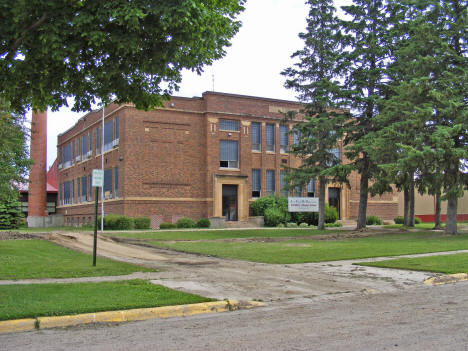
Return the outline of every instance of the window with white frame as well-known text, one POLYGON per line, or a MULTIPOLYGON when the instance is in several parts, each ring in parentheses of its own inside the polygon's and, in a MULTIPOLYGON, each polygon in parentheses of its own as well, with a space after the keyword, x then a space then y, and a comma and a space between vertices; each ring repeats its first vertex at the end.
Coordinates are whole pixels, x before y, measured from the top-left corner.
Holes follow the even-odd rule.
POLYGON ((220 140, 220 168, 239 168, 238 155, 238 141, 228 140, 220 140))
POLYGON ((87 176, 83 176, 81 179, 81 198, 81 202, 84 202, 89 201, 88 194, 88 184, 87 182, 88 178, 87 176))
POLYGON ((95 144, 96 150, 96 155, 100 154, 101 152, 101 139, 102 129, 99 127, 97 127, 96 132, 95 144))
POLYGON ((114 197, 117 198, 118 196, 119 177, 119 169, 120 168, 116 167, 114 169, 114 197))
POLYGON ((113 169, 111 168, 104 170, 104 197, 105 199, 109 199, 113 197, 113 193, 112 174, 113 169))
POLYGON ((221 119, 219 121, 219 129, 223 131, 239 131, 239 121, 235 120, 231 120, 221 119))
POLYGON ((261 170, 259 169, 252 169, 252 198, 257 198, 261 196, 261 170))
POLYGON ((251 131, 252 145, 251 150, 256 151, 261 151, 261 123, 257 122, 252 122, 251 127, 251 131))
POLYGON ((63 147, 63 167, 66 168, 71 166, 71 142, 63 147))
POLYGON ((266 187, 267 195, 271 195, 275 194, 275 171, 273 170, 267 170, 266 173, 266 187))
POLYGON ((113 120, 110 120, 104 124, 104 133, 103 148, 103 152, 105 152, 112 149, 113 147, 113 120))
POLYGON ((266 151, 270 152, 274 152, 275 150, 275 124, 266 124, 266 151))

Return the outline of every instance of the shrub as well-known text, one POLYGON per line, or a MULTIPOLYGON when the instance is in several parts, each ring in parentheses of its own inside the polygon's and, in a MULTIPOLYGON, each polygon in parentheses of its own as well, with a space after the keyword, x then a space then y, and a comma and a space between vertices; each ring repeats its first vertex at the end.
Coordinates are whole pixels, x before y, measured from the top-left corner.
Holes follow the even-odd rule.
POLYGON ((314 212, 292 212, 291 214, 292 220, 296 223, 305 223, 309 225, 317 225, 318 223, 318 213, 314 212))
POLYGON ((194 228, 195 226, 195 221, 187 217, 185 217, 180 219, 176 222, 177 228, 194 228))
POLYGON ((421 224, 422 222, 421 218, 415 216, 414 218, 415 224, 421 224))
POLYGON ((177 225, 173 223, 166 222, 162 222, 160 225, 160 229, 173 229, 177 228, 177 225))
POLYGON ((338 213, 336 208, 332 206, 329 206, 326 202, 325 204, 324 212, 325 216, 325 223, 334 223, 337 221, 338 217, 338 213))
POLYGON ((279 223, 277 226, 277 228, 284 228, 285 226, 283 223, 279 223))
POLYGON ((135 229, 150 229, 150 226, 151 222, 149 217, 138 217, 134 218, 134 225, 135 229))
POLYGON ((382 225, 382 220, 378 217, 374 215, 371 215, 366 217, 366 225, 382 225))
POLYGON ((134 219, 130 217, 124 216, 118 216, 116 220, 116 228, 114 229, 121 230, 125 230, 134 229, 135 224, 134 223, 134 219))
POLYGON ((396 224, 403 224, 404 222, 404 217, 402 216, 398 216, 394 218, 395 225, 396 224))
POLYGON ((279 208, 275 207, 270 207, 265 210, 264 218, 264 222, 266 226, 274 227, 279 225, 278 224, 287 222, 287 215, 286 217, 287 211, 286 213, 279 208))
POLYGON ((196 223, 196 227, 199 228, 209 228, 211 224, 209 219, 207 218, 200 218, 196 223))
POLYGON ((308 228, 309 226, 307 223, 303 222, 304 223, 300 223, 299 226, 301 228, 308 228))
POLYGON ((297 228, 298 226, 298 224, 294 222, 291 222, 287 223, 286 227, 289 228, 297 228))
POLYGON ((22 213, 20 209, 21 206, 18 200, 17 196, 8 196, 0 205, 0 229, 16 229, 20 227, 24 222, 22 213))
POLYGON ((271 196, 262 197, 251 203, 250 207, 252 211, 252 216, 265 216, 266 209, 273 207, 279 208, 283 211, 288 212, 288 202, 287 198, 274 195, 269 195, 271 196))
POLYGON ((333 222, 335 223, 327 223, 326 222, 325 227, 329 228, 327 227, 342 227, 342 224, 338 222, 333 222))

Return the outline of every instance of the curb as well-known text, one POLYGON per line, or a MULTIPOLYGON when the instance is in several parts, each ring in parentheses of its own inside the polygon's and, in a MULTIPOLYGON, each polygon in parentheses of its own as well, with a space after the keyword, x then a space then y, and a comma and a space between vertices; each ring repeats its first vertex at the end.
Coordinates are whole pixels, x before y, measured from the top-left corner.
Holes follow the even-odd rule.
POLYGON ((164 318, 188 316, 199 314, 213 313, 231 311, 242 309, 247 309, 264 306, 264 302, 250 301, 245 302, 234 300, 219 301, 204 303, 185 305, 123 310, 91 313, 73 315, 50 317, 39 317, 35 319, 23 319, 4 321, 0 321, 0 333, 6 333, 27 331, 39 329, 74 326, 85 324, 136 321, 157 318, 164 318))
POLYGON ((464 281, 468 280, 468 273, 456 273, 458 274, 441 275, 443 276, 432 277, 424 281, 424 284, 433 286, 436 285, 440 285, 459 282, 460 281, 464 281))

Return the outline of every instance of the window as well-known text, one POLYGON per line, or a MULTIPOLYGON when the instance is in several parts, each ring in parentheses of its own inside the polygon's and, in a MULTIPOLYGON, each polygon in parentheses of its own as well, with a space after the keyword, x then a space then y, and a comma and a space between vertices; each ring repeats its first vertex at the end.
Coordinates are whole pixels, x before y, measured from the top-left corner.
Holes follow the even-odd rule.
POLYGON ((219 126, 220 130, 229 131, 239 131, 239 121, 233 120, 227 120, 221 119, 219 122, 219 126))
POLYGON ((81 178, 81 202, 84 202, 89 201, 88 194, 88 186, 87 182, 88 178, 89 177, 85 176, 81 178))
POLYGON ((63 183, 63 192, 62 190, 63 196, 63 205, 67 205, 72 203, 72 196, 71 191, 72 191, 71 187, 71 183, 70 181, 66 181, 68 182, 63 183))
POLYGON ((261 124, 257 122, 252 122, 251 126, 251 130, 252 144, 251 150, 256 151, 260 151, 261 149, 261 124))
POLYGON ((105 199, 109 199, 112 198, 112 169, 106 169, 104 172, 104 197, 105 199))
POLYGON ((266 185, 267 195, 271 195, 275 193, 275 171, 273 170, 267 170, 266 173, 266 185))
POLYGON ((82 158, 83 160, 87 158, 89 142, 88 144, 88 134, 84 134, 82 137, 82 143, 81 141, 82 150, 81 155, 82 153, 82 158))
POLYGON ((293 132, 293 143, 294 145, 298 145, 301 137, 301 133, 299 131, 295 130, 293 132))
POLYGON ((104 133, 103 152, 105 152, 112 149, 113 145, 113 120, 112 120, 110 121, 109 121, 104 124, 104 133))
POLYGON ((89 201, 92 201, 92 177, 90 174, 88 177, 88 197, 89 201))
POLYGON ((307 187, 307 197, 315 197, 315 187, 316 189, 315 180, 313 179, 311 179, 308 184, 307 187))
POLYGON ((239 168, 238 157, 238 141, 224 140, 220 140, 220 168, 239 168))
POLYGON ((77 201, 75 202, 80 203, 82 202, 81 197, 81 189, 80 182, 81 178, 77 178, 77 188, 78 192, 77 201))
POLYGON ((63 147, 63 167, 66 168, 71 166, 71 144, 69 144, 63 147))
POLYGON ((282 170, 280 172, 280 185, 281 195, 287 197, 288 195, 288 191, 284 188, 286 188, 286 182, 285 178, 286 174, 286 171, 282 170))
POLYGON ((118 144, 119 138, 119 119, 118 115, 115 119, 115 123, 114 124, 115 128, 114 135, 115 136, 114 139, 115 140, 118 142, 113 144, 118 144))
POLYGON ((252 169, 252 198, 257 198, 261 196, 261 171, 258 169, 252 169))
POLYGON ((74 163, 75 161, 75 141, 73 140, 71 144, 71 162, 74 163))
POLYGON ((75 188, 74 184, 74 180, 72 180, 71 183, 71 202, 69 203, 73 204, 74 202, 74 197, 75 191, 74 193, 75 188))
POLYGON ((119 173, 119 169, 120 168, 116 167, 114 169, 114 197, 117 198, 118 196, 118 191, 119 179, 118 175, 119 173))
POLYGON ((273 152, 275 151, 275 125, 273 124, 266 124, 266 151, 273 152))
POLYGON ((341 163, 341 156, 340 149, 338 148, 334 148, 329 151, 335 156, 335 160, 334 164, 338 164, 341 163))
POLYGON ((294 196, 297 197, 301 197, 302 195, 302 188, 299 186, 295 186, 293 192, 294 196))
POLYGON ((100 127, 99 126, 96 130, 96 155, 100 154, 101 152, 101 135, 102 131, 100 127))
POLYGON ((280 153, 286 153, 288 150, 288 133, 289 129, 287 125, 281 125, 280 128, 280 153))

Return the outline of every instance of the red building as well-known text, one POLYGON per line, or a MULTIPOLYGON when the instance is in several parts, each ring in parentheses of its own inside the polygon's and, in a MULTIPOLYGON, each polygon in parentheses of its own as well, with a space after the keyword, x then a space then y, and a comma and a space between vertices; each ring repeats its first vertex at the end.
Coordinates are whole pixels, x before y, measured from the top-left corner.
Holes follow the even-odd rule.
MULTIPOLYGON (((163 221, 173 222, 185 216, 197 219, 201 217, 224 217, 228 220, 245 221, 249 216, 249 203, 258 197, 273 193, 282 194, 283 165, 297 167, 300 161, 287 152, 288 148, 294 141, 293 135, 288 133, 294 123, 282 124, 282 112, 301 109, 301 104, 290 101, 210 92, 206 92, 200 97, 188 98, 174 97, 161 108, 150 111, 140 111, 129 105, 111 105, 105 109, 104 139, 102 136, 102 110, 91 112, 84 116, 72 128, 58 136, 58 180, 59 200, 58 213, 65 215, 65 224, 78 225, 91 221, 93 214, 93 192, 91 188, 91 174, 93 169, 101 167, 101 155, 104 154, 104 189, 105 213, 114 213, 132 216, 151 216, 153 228, 163 221)), ((351 188, 330 184, 327 189, 327 201, 338 208, 341 219, 356 218, 359 200, 359 176, 353 173, 350 178, 351 188)), ((390 193, 381 197, 369 199, 368 212, 385 219, 392 219, 397 213, 398 203, 397 194, 390 193)), ((314 196, 317 186, 313 180, 301 191, 303 196, 314 196)), ((342 151, 340 147, 335 151, 341 158, 342 151)))

